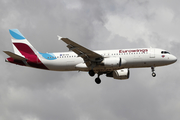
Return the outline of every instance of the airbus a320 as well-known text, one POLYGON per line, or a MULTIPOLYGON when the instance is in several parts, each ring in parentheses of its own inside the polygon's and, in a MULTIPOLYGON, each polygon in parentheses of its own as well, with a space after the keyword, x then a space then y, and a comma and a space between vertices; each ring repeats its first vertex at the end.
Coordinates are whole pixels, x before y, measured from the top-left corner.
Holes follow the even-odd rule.
POLYGON ((42 53, 37 51, 20 32, 18 29, 10 29, 9 31, 10 33, 14 52, 6 51, 2 51, 10 57, 4 60, 7 62, 19 65, 48 70, 59 71, 83 71, 88 72, 92 78, 96 73, 97 75, 94 81, 98 84, 102 83, 101 82, 100 75, 105 74, 107 77, 111 77, 115 79, 122 80, 128 79, 130 75, 129 68, 139 68, 150 67, 152 71, 152 76, 155 77, 156 75, 154 67, 169 65, 177 61, 176 57, 165 50, 157 48, 146 48, 126 49, 104 50, 100 50, 94 51, 80 45, 69 39, 58 36, 58 40, 61 40, 66 43, 69 50, 69 52, 47 53, 42 53))

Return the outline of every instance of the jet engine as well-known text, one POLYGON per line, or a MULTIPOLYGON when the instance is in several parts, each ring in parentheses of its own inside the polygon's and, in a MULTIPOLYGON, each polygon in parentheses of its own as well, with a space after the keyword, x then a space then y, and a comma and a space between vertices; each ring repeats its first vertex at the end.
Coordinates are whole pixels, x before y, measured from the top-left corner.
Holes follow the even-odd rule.
POLYGON ((129 73, 130 75, 129 69, 122 69, 118 70, 115 70, 111 72, 106 74, 107 77, 113 77, 115 79, 123 80, 124 79, 128 79, 129 77, 129 73))
POLYGON ((117 57, 113 57, 109 58, 104 58, 104 60, 100 63, 103 64, 104 66, 111 67, 119 67, 126 64, 126 61, 124 59, 117 57))

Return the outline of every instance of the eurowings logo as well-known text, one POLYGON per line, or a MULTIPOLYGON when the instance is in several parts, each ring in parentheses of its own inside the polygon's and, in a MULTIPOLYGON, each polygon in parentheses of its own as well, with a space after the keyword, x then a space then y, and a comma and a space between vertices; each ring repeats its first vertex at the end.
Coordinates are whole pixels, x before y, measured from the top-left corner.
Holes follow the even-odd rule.
POLYGON ((148 52, 148 49, 135 49, 133 50, 119 50, 119 53, 125 53, 130 52, 128 53, 135 52, 144 52, 142 53, 148 52))
POLYGON ((162 58, 166 57, 164 56, 166 55, 162 55, 162 58))

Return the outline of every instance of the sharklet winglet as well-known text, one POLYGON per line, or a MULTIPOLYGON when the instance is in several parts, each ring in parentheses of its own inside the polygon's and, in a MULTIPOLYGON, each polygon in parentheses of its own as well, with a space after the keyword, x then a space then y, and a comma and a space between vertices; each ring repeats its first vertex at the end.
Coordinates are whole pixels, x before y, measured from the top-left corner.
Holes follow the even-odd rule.
POLYGON ((61 40, 62 37, 58 35, 57 34, 58 40, 61 40))

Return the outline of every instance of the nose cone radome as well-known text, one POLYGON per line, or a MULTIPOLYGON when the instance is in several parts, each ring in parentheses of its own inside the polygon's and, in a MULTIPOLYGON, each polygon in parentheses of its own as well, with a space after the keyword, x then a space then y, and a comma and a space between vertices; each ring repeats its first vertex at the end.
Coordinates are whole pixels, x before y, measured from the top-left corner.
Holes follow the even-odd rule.
POLYGON ((173 63, 177 61, 177 59, 174 55, 173 57, 172 55, 171 60, 173 63))

